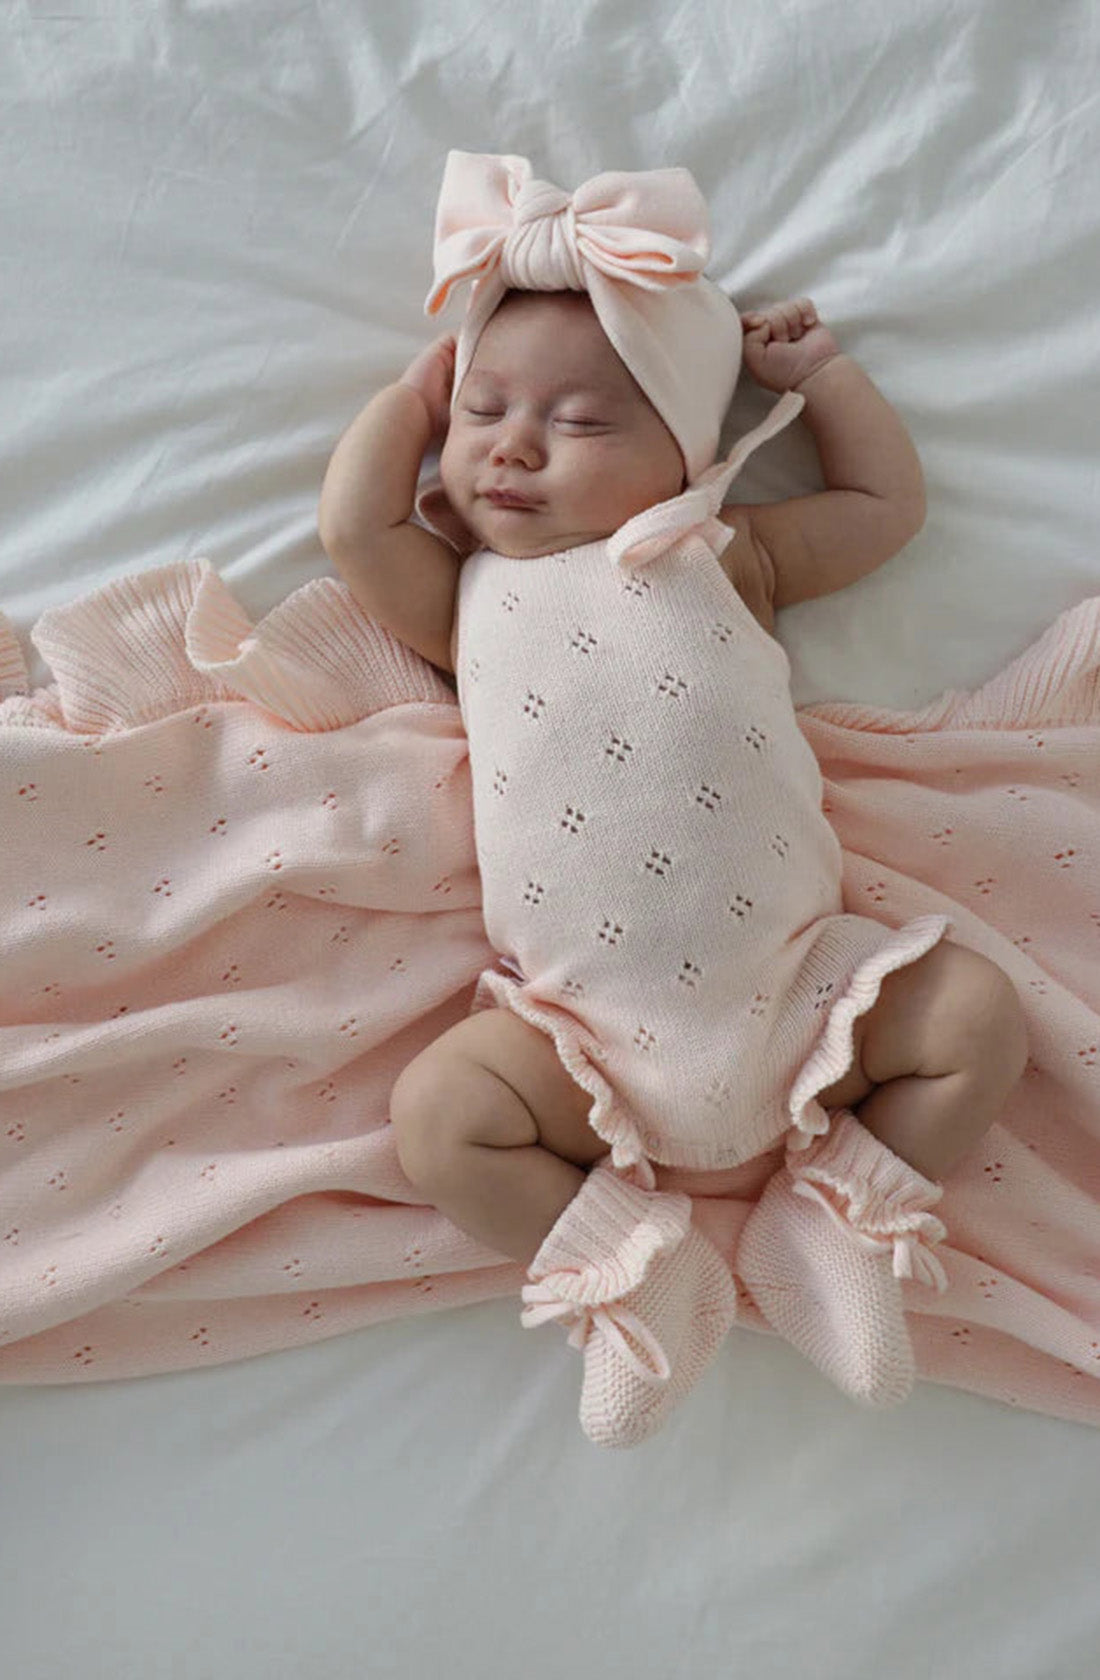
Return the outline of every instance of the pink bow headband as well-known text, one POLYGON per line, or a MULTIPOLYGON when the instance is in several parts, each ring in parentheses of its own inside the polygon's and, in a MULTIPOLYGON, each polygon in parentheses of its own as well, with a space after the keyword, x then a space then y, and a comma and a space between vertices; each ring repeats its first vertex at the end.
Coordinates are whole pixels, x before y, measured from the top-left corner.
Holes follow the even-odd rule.
POLYGON ((737 308, 702 272, 711 250, 706 204, 691 174, 684 168, 600 173, 570 193, 534 177, 529 160, 513 155, 476 154, 452 150, 447 157, 435 221, 435 283, 424 306, 430 316, 441 312, 456 284, 472 279, 473 289, 457 344, 453 398, 457 396, 482 331, 509 289, 587 291, 603 332, 679 444, 690 483, 714 460, 721 425, 741 367, 741 327, 737 308))
POLYGON ((453 285, 468 278, 479 278, 498 267, 507 286, 533 290, 587 290, 585 264, 612 278, 655 291, 692 281, 701 273, 710 252, 706 204, 687 169, 673 168, 640 173, 609 172, 597 175, 570 194, 548 182, 533 178, 530 162, 520 157, 449 153, 438 205, 435 229, 435 284, 425 308, 433 317, 444 307, 453 285))

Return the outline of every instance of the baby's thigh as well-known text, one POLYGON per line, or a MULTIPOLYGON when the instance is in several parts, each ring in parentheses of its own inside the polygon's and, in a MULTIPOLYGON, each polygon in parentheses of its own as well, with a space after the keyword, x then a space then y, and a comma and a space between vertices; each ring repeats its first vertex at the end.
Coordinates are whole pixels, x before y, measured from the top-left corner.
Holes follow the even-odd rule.
POLYGON ((417 1109, 453 1143, 480 1143, 511 1147, 535 1143, 577 1165, 589 1165, 608 1153, 609 1146, 590 1128, 587 1117, 594 1099, 565 1071, 551 1038, 507 1008, 494 1007, 470 1015, 433 1042, 403 1072, 394 1088, 391 1112, 397 1121, 399 1110, 417 1109))

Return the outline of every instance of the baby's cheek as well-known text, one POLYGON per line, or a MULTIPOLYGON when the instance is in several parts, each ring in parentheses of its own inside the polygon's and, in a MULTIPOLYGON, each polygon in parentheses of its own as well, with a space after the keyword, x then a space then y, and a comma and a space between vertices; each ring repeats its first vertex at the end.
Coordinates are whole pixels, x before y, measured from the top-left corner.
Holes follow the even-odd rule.
POLYGON ((683 464, 678 452, 674 461, 670 461, 665 453, 642 450, 608 450, 591 476, 593 499, 613 520, 616 526, 635 514, 679 494, 684 482, 683 464))
POLYGON ((469 503, 469 475, 454 452, 448 453, 446 443, 440 457, 439 468, 442 484, 452 504, 457 508, 469 503))

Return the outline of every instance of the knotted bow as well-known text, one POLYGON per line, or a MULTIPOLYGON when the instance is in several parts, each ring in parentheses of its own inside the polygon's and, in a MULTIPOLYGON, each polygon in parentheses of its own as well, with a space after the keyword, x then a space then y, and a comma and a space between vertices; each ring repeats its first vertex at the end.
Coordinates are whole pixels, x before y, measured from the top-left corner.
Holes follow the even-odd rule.
POLYGON ((662 1386, 671 1377, 671 1367, 659 1342, 638 1317, 616 1300, 598 1305, 584 1305, 561 1299, 546 1282, 523 1286, 522 1299, 526 1304, 521 1313, 522 1327, 533 1328, 554 1319, 572 1327, 568 1340, 570 1346, 583 1350, 590 1336, 600 1335, 643 1383, 655 1387, 662 1386), (638 1352, 628 1339, 628 1334, 642 1351, 638 1352))
POLYGON ((571 195, 552 184, 533 177, 530 162, 522 157, 452 151, 448 154, 436 216, 434 253, 435 284, 424 307, 433 317, 445 306, 452 287, 465 279, 482 277, 498 268, 503 284, 531 290, 587 290, 586 263, 613 279, 655 291, 693 281, 702 272, 710 252, 707 207, 690 173, 681 167, 641 172, 603 172, 583 184, 571 195))
POLYGON ((876 1238, 845 1218, 821 1188, 807 1180, 797 1179, 791 1186, 794 1194, 819 1204, 839 1228, 843 1229, 851 1239, 868 1251, 892 1255, 892 1274, 900 1280, 909 1279, 943 1293, 949 1288, 949 1280, 944 1267, 932 1247, 946 1238, 947 1230, 940 1220, 927 1211, 897 1213, 895 1229, 876 1238))
POLYGON ((758 447, 782 430, 804 408, 805 400, 799 393, 788 391, 782 395, 760 424, 739 440, 727 459, 718 462, 701 474, 690 488, 671 500, 659 503, 632 518, 608 540, 608 556, 613 563, 638 568, 668 550, 672 544, 703 530, 707 522, 718 515, 726 492, 748 458, 758 447))

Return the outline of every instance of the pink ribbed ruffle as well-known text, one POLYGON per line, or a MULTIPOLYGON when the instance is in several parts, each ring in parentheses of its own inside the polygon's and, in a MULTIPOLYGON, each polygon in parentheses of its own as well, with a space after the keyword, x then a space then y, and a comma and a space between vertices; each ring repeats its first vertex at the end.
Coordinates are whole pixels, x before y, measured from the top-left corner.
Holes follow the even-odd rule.
POLYGON ((1066 611, 1010 665, 974 691, 948 690, 921 710, 904 712, 846 703, 821 703, 802 715, 806 718, 847 729, 906 735, 951 730, 1016 730, 1036 725, 1051 728, 1093 723, 1100 714, 1100 596, 1093 596, 1066 611))
POLYGON ((789 1093, 788 1106, 792 1127, 787 1146, 795 1152, 809 1148, 815 1138, 829 1131, 828 1115, 816 1100, 818 1093, 836 1083, 851 1067, 855 1055, 854 1022, 874 1006, 887 975, 919 959, 953 929, 949 918, 932 914, 914 919, 900 928, 887 932, 882 944, 858 965, 845 991, 830 1010, 823 1033, 816 1048, 797 1075, 789 1093))
POLYGON ((0 700, 13 696, 25 696, 29 690, 29 675, 23 655, 13 628, 4 614, 0 613, 0 700))
POLYGON ((530 1001, 514 979, 493 969, 481 974, 473 1008, 477 1009, 493 1005, 510 1008, 522 1018, 552 1038, 563 1068, 594 1100, 587 1117, 589 1126, 609 1145, 612 1166, 621 1173, 631 1173, 643 1189, 652 1190, 657 1179, 648 1158, 635 1120, 622 1106, 609 1082, 600 1072, 584 1043, 580 1026, 570 1027, 564 1010, 545 1011, 530 1001))
POLYGON ((0 623, 0 695, 0 724, 56 727, 91 737, 136 727, 203 703, 248 700, 296 731, 323 731, 344 727, 391 706, 416 702, 455 704, 453 692, 431 664, 399 642, 364 613, 343 583, 327 577, 306 584, 254 625, 207 560, 194 559, 113 580, 85 597, 43 613, 30 637, 50 666, 57 682, 28 696, 26 666, 9 624, 0 623))
POLYGON ((691 1223, 691 1201, 686 1195, 646 1191, 602 1166, 590 1171, 581 1189, 556 1222, 532 1262, 529 1275, 535 1282, 552 1275, 555 1296, 579 1305, 592 1305, 620 1299, 641 1284, 657 1255, 681 1245, 691 1223))
POLYGON ((805 1154, 791 1158, 795 1193, 817 1200, 836 1221, 874 1243, 894 1243, 894 1276, 920 1280, 944 1292, 948 1286, 945 1272, 932 1253, 933 1246, 946 1240, 947 1227, 928 1210, 942 1200, 943 1188, 922 1175, 864 1128, 849 1111, 840 1111, 828 1136, 817 1139, 805 1154))
MULTIPOLYGON (((886 975, 919 959, 954 927, 950 919, 941 915, 921 916, 893 931, 865 917, 846 915, 827 919, 830 937, 808 955, 799 984, 812 991, 816 980, 831 981, 838 969, 852 972, 847 987, 830 1009, 813 1052, 801 1065, 790 1087, 785 1106, 789 1119, 788 1148, 805 1149, 830 1127, 828 1115, 815 1098, 849 1071, 855 1055, 854 1023, 874 1005, 886 975)), ((647 1144, 636 1119, 598 1068, 599 1050, 562 1007, 541 1008, 510 975, 489 969, 480 976, 474 1009, 495 1005, 509 1008, 552 1039, 564 1069, 594 1099, 587 1123, 608 1144, 614 1169, 631 1174, 647 1190, 656 1183, 652 1160, 659 1160, 652 1137, 647 1144)), ((760 1152, 774 1145, 782 1126, 757 1144, 760 1152)), ((715 1165, 712 1160, 684 1162, 700 1171, 715 1165)), ((781 1097, 776 1110, 784 1111, 781 1097)))
POLYGON ((799 1177, 829 1192, 832 1202, 841 1208, 847 1221, 864 1234, 874 1237, 894 1236, 904 1232, 934 1230, 939 1241, 947 1234, 940 1221, 930 1218, 928 1210, 942 1201, 943 1187, 927 1179, 864 1128, 849 1111, 841 1111, 829 1135, 815 1140, 811 1148, 797 1159, 794 1169, 799 1177))

